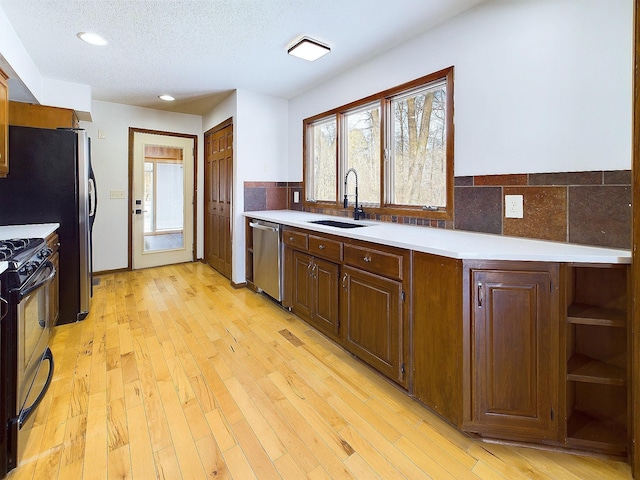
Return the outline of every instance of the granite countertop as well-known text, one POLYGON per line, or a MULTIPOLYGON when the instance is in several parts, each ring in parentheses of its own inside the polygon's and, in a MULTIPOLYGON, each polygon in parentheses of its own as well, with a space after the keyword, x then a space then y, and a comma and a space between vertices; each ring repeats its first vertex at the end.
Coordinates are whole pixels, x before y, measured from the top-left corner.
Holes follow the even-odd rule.
POLYGON ((451 258, 462 259, 557 262, 631 264, 631 251, 627 250, 530 239, 446 229, 362 220, 357 221, 367 227, 347 229, 308 223, 313 220, 328 219, 357 223, 350 218, 287 210, 273 210, 248 212, 243 213, 248 218, 253 218, 329 234, 443 256, 451 258))
MULTIPOLYGON (((59 223, 48 223, 44 224, 12 225, 0 226, 0 240, 5 240, 15 238, 45 238, 55 231, 60 227, 59 223)), ((0 262, 0 273, 4 272, 7 267, 7 262, 0 262)))

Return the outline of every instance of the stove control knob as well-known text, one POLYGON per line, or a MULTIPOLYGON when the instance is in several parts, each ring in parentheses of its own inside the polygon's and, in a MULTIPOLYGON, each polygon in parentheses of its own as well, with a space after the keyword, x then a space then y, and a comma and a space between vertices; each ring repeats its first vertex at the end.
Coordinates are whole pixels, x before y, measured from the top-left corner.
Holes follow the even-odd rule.
POLYGON ((33 263, 29 262, 22 266, 19 271, 19 274, 24 275, 30 275, 35 271, 37 267, 33 263))
POLYGON ((41 259, 48 258, 52 253, 52 249, 48 247, 46 247, 40 251, 37 255, 39 259, 41 259))

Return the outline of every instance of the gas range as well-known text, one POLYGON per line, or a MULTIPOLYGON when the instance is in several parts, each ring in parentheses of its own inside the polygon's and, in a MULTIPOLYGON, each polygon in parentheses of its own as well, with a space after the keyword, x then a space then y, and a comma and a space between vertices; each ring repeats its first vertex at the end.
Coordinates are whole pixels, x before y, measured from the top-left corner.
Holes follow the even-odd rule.
POLYGON ((7 270, 3 275, 7 285, 3 288, 10 289, 16 288, 25 283, 28 279, 46 260, 51 255, 52 251, 46 245, 44 239, 40 238, 28 238, 24 239, 16 239, 0 240, 0 261, 6 261, 8 266, 7 270))

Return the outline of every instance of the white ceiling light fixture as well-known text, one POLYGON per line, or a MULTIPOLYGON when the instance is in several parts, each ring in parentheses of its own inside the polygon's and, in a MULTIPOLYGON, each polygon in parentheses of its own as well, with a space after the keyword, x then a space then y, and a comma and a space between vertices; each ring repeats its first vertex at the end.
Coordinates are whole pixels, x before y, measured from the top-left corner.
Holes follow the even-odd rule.
POLYGON ((107 40, 103 37, 98 34, 91 32, 78 32, 77 37, 89 44, 97 46, 104 46, 108 44, 107 40))
POLYGON ((288 49, 288 54, 310 61, 314 61, 330 52, 331 51, 329 47, 317 41, 307 37, 304 37, 296 42, 293 46, 288 49))
POLYGON ((159 95, 159 98, 162 100, 170 102, 170 101, 174 101, 176 99, 172 96, 167 94, 162 94, 164 95, 159 95))

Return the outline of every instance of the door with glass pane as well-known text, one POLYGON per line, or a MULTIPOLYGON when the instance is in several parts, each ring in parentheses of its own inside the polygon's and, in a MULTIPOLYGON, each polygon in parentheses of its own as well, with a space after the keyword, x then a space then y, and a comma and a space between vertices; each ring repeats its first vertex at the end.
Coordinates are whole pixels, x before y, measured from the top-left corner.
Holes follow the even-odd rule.
POLYGON ((132 224, 132 269, 192 261, 193 250, 194 139, 190 137, 179 137, 135 131, 133 141, 133 189, 131 198, 132 224))

